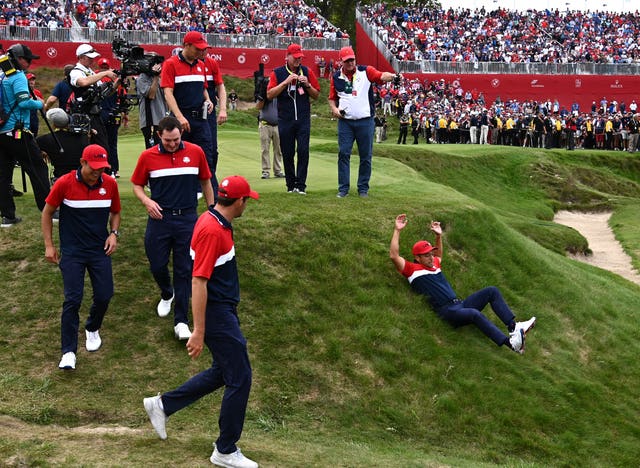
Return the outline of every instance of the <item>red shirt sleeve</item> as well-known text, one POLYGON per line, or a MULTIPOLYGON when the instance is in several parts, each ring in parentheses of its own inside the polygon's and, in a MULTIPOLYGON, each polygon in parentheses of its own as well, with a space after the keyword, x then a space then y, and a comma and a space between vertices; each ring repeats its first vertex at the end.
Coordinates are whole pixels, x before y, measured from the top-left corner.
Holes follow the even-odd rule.
POLYGON ((60 206, 64 198, 64 194, 66 186, 67 177, 62 177, 55 182, 48 195, 46 198, 45 202, 52 206, 56 207, 56 208, 60 206))
POLYGON ((220 68, 218 62, 212 58, 208 58, 208 65, 210 66, 213 78, 214 83, 218 86, 223 84, 223 81, 222 76, 220 72, 220 68))
MULTIPOLYGON (((193 252, 193 264, 192 277, 201 277, 209 279, 212 277, 216 261, 219 256, 219 236, 209 233, 210 226, 201 224, 206 220, 200 218, 194 229, 194 233, 191 244, 191 248, 193 252)), ((206 212, 203 216, 209 216, 206 212)))
POLYGON ((160 87, 165 88, 174 88, 175 82, 175 67, 174 62, 176 61, 172 58, 165 61, 162 68, 161 74, 161 78, 160 87))
POLYGON ((308 69, 308 74, 309 84, 315 88, 316 89, 320 90, 320 85, 314 72, 309 68, 308 69))
POLYGON ((146 157, 146 151, 143 152, 138 159, 136 166, 131 177, 131 182, 136 185, 144 186, 148 183, 149 173, 146 167, 145 163, 146 157))
POLYGON ((367 66, 366 70, 367 78, 368 78, 370 82, 374 82, 379 84, 383 83, 381 79, 382 77, 382 72, 378 71, 378 70, 371 66, 367 66))
POLYGON ((405 259, 404 269, 400 272, 404 277, 409 278, 413 273, 416 269, 416 265, 414 263, 410 262, 405 259))
POLYGON ((110 211, 112 213, 119 213, 121 210, 121 203, 119 195, 119 190, 118 185, 115 181, 113 178, 111 190, 113 191, 112 200, 110 211))
POLYGON ((338 99, 337 93, 335 89, 334 80, 333 76, 332 74, 330 81, 330 88, 328 98, 330 100, 337 101, 338 99))
POLYGON ((198 145, 194 145, 199 149, 199 169, 198 176, 200 180, 209 180, 212 176, 205 154, 203 150, 198 145))
POLYGON ((270 75, 269 76, 269 83, 267 89, 268 90, 269 90, 275 87, 279 84, 276 77, 275 72, 272 71, 270 75))

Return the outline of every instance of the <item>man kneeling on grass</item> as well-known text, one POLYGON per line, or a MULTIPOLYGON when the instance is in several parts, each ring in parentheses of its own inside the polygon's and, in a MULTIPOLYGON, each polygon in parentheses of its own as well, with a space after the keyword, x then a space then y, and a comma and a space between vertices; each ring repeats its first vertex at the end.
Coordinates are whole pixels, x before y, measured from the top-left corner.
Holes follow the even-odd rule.
POLYGON ((416 241, 412 249, 414 262, 406 261, 399 253, 400 231, 407 226, 407 218, 404 213, 396 217, 395 226, 390 245, 390 257, 399 273, 407 278, 412 288, 418 293, 427 296, 433 308, 440 317, 456 327, 474 323, 482 332, 499 346, 506 345, 514 351, 523 354, 525 347, 525 335, 535 324, 535 316, 524 322, 516 322, 515 316, 505 302, 498 288, 491 286, 480 290, 463 299, 458 298, 440 268, 443 251, 442 242, 442 229, 438 221, 431 222, 430 229, 435 235, 436 239, 435 247, 425 240, 416 241), (494 312, 508 328, 509 336, 505 334, 480 311, 489 303, 494 312))

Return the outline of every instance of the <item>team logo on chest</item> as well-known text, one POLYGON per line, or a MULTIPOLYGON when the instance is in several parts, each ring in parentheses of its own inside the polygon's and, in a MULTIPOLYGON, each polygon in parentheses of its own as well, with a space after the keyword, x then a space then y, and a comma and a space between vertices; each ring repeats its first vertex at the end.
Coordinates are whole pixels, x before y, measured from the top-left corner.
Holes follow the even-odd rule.
POLYGON ((103 196, 107 194, 107 192, 105 188, 100 188, 98 192, 101 196, 103 196))
POLYGON ((189 164, 191 160, 190 159, 188 156, 184 156, 186 157, 183 157, 183 163, 188 164, 189 164))

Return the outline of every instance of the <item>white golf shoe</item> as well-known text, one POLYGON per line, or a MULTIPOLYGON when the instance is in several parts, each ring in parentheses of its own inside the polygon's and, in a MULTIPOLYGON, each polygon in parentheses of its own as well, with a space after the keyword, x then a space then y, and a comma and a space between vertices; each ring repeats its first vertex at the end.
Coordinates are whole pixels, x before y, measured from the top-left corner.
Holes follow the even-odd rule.
POLYGON ((525 335, 523 329, 516 329, 514 332, 509 334, 509 340, 512 350, 520 354, 524 354, 525 342, 525 335))
POLYGON ((62 357, 59 363, 59 368, 65 370, 74 370, 76 365, 76 357, 75 353, 71 352, 66 352, 62 357))
POLYGON ((167 417, 162 406, 161 396, 158 395, 154 397, 144 398, 143 401, 144 407, 148 415, 154 429, 160 438, 163 440, 167 439, 166 426, 167 417))
POLYGON ((100 348, 102 343, 100 335, 98 330, 92 332, 85 329, 86 339, 86 347, 87 351, 92 352, 96 351, 100 348))
POLYGON ((532 329, 535 325, 536 321, 536 317, 535 316, 524 322, 516 322, 515 329, 514 331, 522 330, 525 334, 532 329))
POLYGON ((174 328, 174 333, 176 338, 180 340, 188 340, 191 336, 191 332, 189 329, 188 325, 186 323, 180 322, 174 328))
POLYGON ((158 316, 162 317, 166 317, 171 311, 171 306, 175 296, 175 293, 171 298, 167 300, 161 299, 158 304, 157 307, 157 312, 158 316))
POLYGON ((211 463, 218 466, 229 468, 258 468, 259 465, 242 454, 239 448, 234 452, 229 454, 219 453, 216 446, 210 458, 211 463))

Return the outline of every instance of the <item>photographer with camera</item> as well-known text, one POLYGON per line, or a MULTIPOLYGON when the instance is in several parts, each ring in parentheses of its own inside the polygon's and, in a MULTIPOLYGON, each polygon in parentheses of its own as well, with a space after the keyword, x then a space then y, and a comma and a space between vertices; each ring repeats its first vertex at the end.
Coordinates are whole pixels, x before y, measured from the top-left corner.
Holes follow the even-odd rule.
POLYGON ((14 43, 8 50, 6 55, 0 56, 0 76, 2 91, 0 123, 0 211, 2 218, 0 227, 10 227, 22 220, 16 216, 12 190, 13 171, 16 159, 30 178, 36 203, 40 211, 44 208, 49 189, 48 170, 30 128, 30 110, 35 109, 43 109, 44 101, 31 95, 25 73, 29 68, 33 60, 41 58, 34 54, 28 46, 14 43))
POLYGON ((304 54, 300 45, 295 43, 288 46, 284 65, 273 70, 267 88, 267 97, 272 100, 278 97, 278 127, 285 170, 287 192, 306 195, 306 182, 308 170, 311 117, 311 100, 316 100, 320 92, 320 86, 314 72, 307 67, 302 65, 304 54), (297 149, 297 168, 294 158, 297 149))
POLYGON ((39 136, 36 140, 43 154, 51 163, 53 167, 53 182, 70 171, 74 171, 78 169, 84 148, 90 144, 87 132, 73 131, 69 129, 70 117, 62 108, 54 108, 47 111, 46 117, 53 127, 55 133, 50 133, 39 136))
POLYGON ((145 148, 149 149, 157 143, 157 128, 159 121, 167 115, 167 107, 164 96, 164 92, 160 86, 160 75, 162 68, 162 63, 157 63, 152 66, 150 70, 142 72, 136 80, 136 92, 139 98, 139 125, 145 141, 145 148))
POLYGON ((339 55, 343 66, 331 76, 329 96, 329 104, 333 117, 338 118, 338 142, 339 146, 338 163, 338 198, 342 198, 348 195, 350 187, 350 158, 354 140, 357 144, 360 159, 357 185, 359 196, 364 198, 368 196, 372 157, 375 108, 372 83, 399 82, 402 75, 388 72, 381 72, 371 66, 357 65, 354 50, 350 47, 342 47, 339 55))
MULTIPOLYGON (((106 129, 100 116, 100 107, 103 100, 110 95, 119 83, 118 75, 111 69, 106 69, 96 73, 92 68, 96 60, 100 55, 90 44, 82 44, 76 48, 76 54, 78 61, 69 74, 69 80, 73 93, 71 108, 71 114, 82 114, 88 116, 91 128, 91 142, 99 145, 108 150, 109 161, 112 161, 112 156, 109 150, 109 143, 106 129), (103 79, 109 79, 112 83, 103 83, 103 79)), ((106 169, 111 173, 111 167, 106 169)))
MULTIPOLYGON (((108 145, 109 162, 111 166, 111 172, 114 177, 119 178, 118 138, 118 134, 121 123, 126 127, 128 124, 128 117, 127 113, 129 109, 127 98, 127 90, 120 79, 114 93, 104 98, 101 103, 100 117, 105 127, 107 137, 108 145)), ((106 71, 112 69, 107 58, 101 58, 98 63, 100 71, 106 71)), ((102 80, 106 83, 112 82, 110 78, 106 77, 102 80)))
POLYGON ((262 75, 256 77, 255 91, 256 106, 259 111, 258 119, 261 150, 262 179, 268 179, 270 176, 270 146, 273 146, 273 164, 274 176, 277 178, 285 178, 282 167, 282 155, 280 147, 280 141, 278 129, 278 97, 270 101, 267 97, 267 89, 270 79, 262 75))

